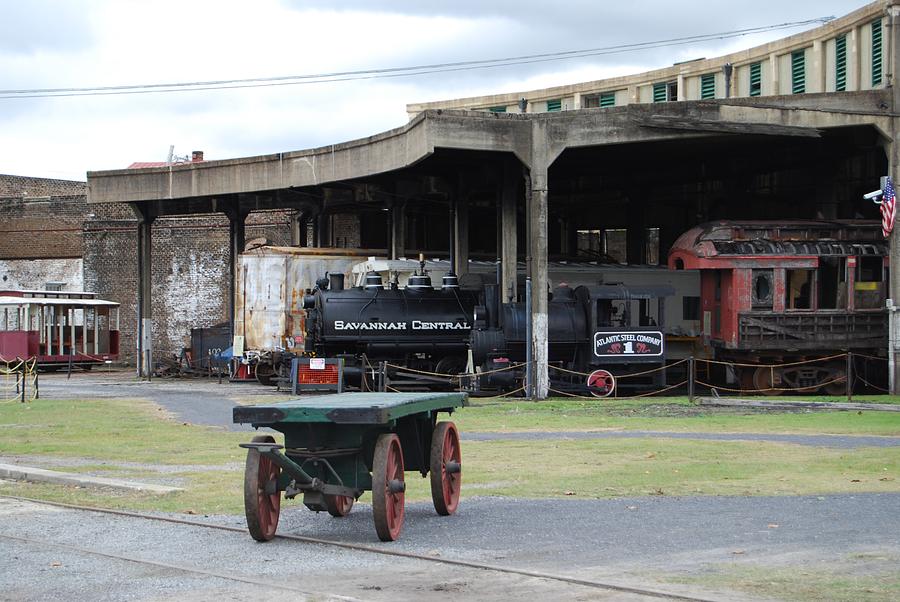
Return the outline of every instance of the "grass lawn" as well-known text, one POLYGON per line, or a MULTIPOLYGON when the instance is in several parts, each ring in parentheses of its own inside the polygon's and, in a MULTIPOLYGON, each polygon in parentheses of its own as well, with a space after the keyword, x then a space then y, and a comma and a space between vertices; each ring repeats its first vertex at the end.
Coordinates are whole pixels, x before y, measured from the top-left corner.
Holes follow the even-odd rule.
MULTIPOLYGON (((900 436, 900 412, 848 411, 825 412, 802 410, 787 412, 741 410, 694 405, 684 397, 670 398, 571 400, 555 399, 537 402, 518 399, 506 399, 489 401, 471 400, 472 406, 453 416, 461 429, 470 431, 595 430, 636 430, 690 432, 792 433, 805 434, 844 434, 900 436)), ((861 402, 874 402, 864 398, 861 402)), ((892 403, 900 401, 891 397, 892 403)))
MULTIPOLYGON (((772 495, 900 491, 900 448, 833 449, 754 441, 709 441, 648 437, 633 439, 497 441, 464 442, 464 495, 504 495, 534 497, 576 496, 586 498, 653 495, 772 495)), ((204 513, 241 513, 244 451, 236 445, 250 438, 249 434, 176 422, 150 402, 115 399, 67 401, 41 399, 30 404, 0 404, 0 455, 49 458, 63 464, 52 468, 139 480, 170 482, 185 487, 185 491, 164 496, 21 483, 1 484, 0 493, 125 508, 204 513)), ((617 429, 696 432, 754 432, 900 435, 900 413, 868 412, 735 414, 691 406, 680 400, 662 404, 657 400, 601 403, 573 401, 478 403, 453 415, 460 428, 468 431, 617 429)), ((428 481, 408 472, 408 498, 415 500, 429 499, 428 481)))

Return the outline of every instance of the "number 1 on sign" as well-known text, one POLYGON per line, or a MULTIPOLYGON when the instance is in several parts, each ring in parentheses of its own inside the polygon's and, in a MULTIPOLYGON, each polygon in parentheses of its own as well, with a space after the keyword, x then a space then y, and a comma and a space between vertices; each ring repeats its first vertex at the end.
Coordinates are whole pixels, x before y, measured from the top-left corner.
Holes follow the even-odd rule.
POLYGON ((633 348, 633 342, 630 341, 625 343, 625 348, 624 353, 627 354, 632 354, 634 353, 633 348))

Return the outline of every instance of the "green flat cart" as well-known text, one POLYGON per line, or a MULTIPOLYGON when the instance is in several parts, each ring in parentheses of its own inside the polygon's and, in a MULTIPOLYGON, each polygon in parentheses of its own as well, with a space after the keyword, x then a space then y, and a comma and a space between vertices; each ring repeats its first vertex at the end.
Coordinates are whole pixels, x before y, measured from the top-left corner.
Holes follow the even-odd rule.
POLYGON ((459 435, 453 421, 437 421, 438 412, 450 413, 468 403, 465 393, 343 393, 323 396, 310 396, 268 406, 238 406, 233 409, 233 422, 268 428, 284 433, 284 445, 279 445, 272 435, 259 435, 239 446, 247 449, 244 489, 245 511, 250 535, 258 541, 268 541, 274 537, 279 517, 282 491, 288 500, 303 494, 303 504, 314 511, 326 511, 334 517, 345 517, 361 494, 370 489, 376 533, 383 542, 399 538, 404 519, 405 471, 419 471, 424 478, 429 473, 434 506, 439 515, 451 515, 458 506, 461 481, 461 460, 459 435))

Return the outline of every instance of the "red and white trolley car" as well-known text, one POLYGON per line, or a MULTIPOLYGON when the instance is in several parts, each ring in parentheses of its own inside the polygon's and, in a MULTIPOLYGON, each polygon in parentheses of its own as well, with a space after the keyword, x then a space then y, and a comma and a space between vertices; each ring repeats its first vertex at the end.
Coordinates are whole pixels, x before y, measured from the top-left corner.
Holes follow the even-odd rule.
POLYGON ((98 299, 95 293, 85 292, 21 290, 0 290, 0 361, 10 362, 19 359, 36 359, 38 368, 51 369, 71 365, 86 369, 94 365, 117 360, 119 353, 119 303, 98 299))

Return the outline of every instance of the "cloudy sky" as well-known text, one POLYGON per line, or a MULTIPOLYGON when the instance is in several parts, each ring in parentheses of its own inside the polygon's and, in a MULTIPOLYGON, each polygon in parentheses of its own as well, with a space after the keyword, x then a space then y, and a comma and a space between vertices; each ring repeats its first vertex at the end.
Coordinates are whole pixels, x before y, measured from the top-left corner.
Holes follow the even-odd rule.
POLYGON ((412 76, 199 91, 27 98, 11 91, 236 80, 382 69, 590 49, 763 27, 829 16, 841 16, 866 4, 862 0, 683 2, 578 0, 562 2, 515 0, 432 2, 425 0, 368 1, 242 0, 145 1, 131 0, 0 0, 0 173, 83 180, 86 171, 123 168, 135 161, 164 161, 172 144, 178 156, 202 149, 209 160, 310 148, 371 135, 406 123, 406 103, 530 89, 639 72, 701 57, 712 57, 805 30, 808 26, 704 42, 574 59, 412 76))

